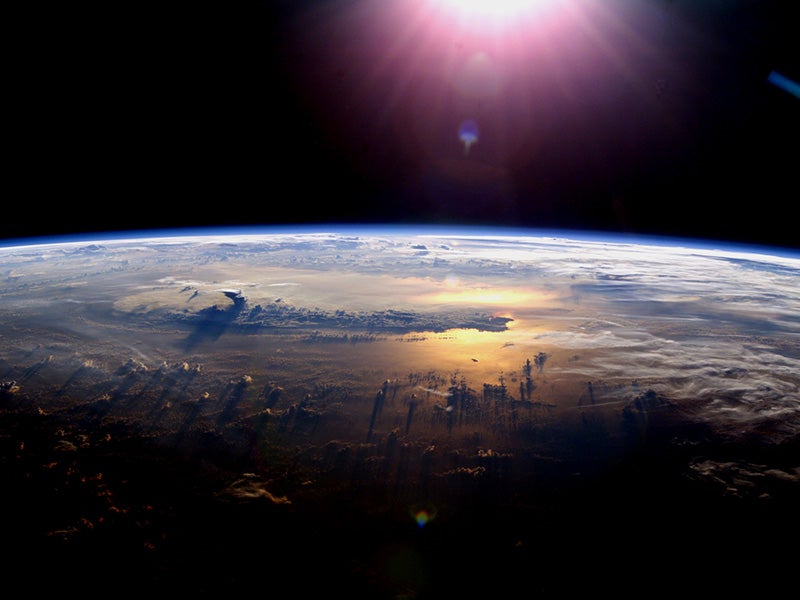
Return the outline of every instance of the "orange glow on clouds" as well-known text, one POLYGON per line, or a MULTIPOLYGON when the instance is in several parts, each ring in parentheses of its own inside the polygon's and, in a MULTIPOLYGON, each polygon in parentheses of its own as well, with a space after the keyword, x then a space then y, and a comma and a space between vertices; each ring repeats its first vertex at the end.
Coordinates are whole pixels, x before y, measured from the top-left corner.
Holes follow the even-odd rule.
POLYGON ((532 304, 539 304, 556 296, 550 294, 524 289, 485 287, 478 288, 449 289, 423 296, 423 300, 435 304, 461 304, 503 307, 528 307, 532 304))

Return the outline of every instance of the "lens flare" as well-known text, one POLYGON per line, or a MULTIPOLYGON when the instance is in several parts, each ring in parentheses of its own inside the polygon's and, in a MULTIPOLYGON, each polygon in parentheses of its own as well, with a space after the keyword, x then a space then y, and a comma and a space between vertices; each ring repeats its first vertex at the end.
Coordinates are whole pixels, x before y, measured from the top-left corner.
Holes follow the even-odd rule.
POLYGON ((477 123, 471 119, 467 119, 460 124, 458 134, 461 141, 464 145, 464 150, 465 154, 468 154, 471 146, 477 142, 479 138, 479 131, 477 123))
POLYGON ((428 506, 424 508, 418 507, 412 508, 409 512, 410 516, 414 519, 420 529, 422 528, 435 518, 437 514, 436 508, 432 506, 428 506))
POLYGON ((768 77, 768 81, 779 88, 800 99, 800 83, 789 78, 776 71, 772 71, 768 77))

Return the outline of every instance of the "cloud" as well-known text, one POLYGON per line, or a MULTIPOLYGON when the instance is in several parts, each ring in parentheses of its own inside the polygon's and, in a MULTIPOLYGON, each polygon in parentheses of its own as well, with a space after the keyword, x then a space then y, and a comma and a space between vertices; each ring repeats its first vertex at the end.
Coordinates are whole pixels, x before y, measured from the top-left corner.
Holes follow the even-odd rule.
MULTIPOLYGON (((114 268, 114 286, 95 285, 81 297, 64 283, 57 291, 70 290, 70 298, 111 299, 116 310, 147 317, 147 323, 169 322, 214 332, 302 330, 307 337, 315 331, 334 335, 352 331, 414 333, 459 329, 499 332, 498 345, 538 346, 581 355, 581 361, 549 361, 549 378, 640 382, 677 403, 690 403, 698 409, 697 417, 724 432, 772 432, 776 440, 796 433, 800 419, 800 298, 797 294, 800 260, 788 257, 636 241, 632 243, 547 236, 471 235, 382 229, 341 235, 336 233, 250 235, 104 242, 102 249, 68 255, 40 247, 5 253, 9 270, 36 280, 63 273, 65 282, 102 282, 114 268), (236 297, 223 298, 220 290, 245 290, 248 303, 238 313, 209 310, 221 299, 226 305, 236 297), (47 271, 41 261, 59 261, 47 271), (515 320, 497 320, 497 313, 515 320)), ((28 284, 9 282, 2 292, 3 307, 34 307, 28 284)), ((620 387, 607 386, 604 401, 622 400, 620 387)), ((480 368, 492 363, 481 354, 480 368)), ((121 372, 137 369, 130 363, 121 372)))
POLYGON ((700 459, 690 464, 690 471, 691 477, 698 481, 714 486, 726 495, 745 497, 757 497, 766 498, 781 494, 790 488, 794 489, 800 482, 800 466, 788 469, 783 469, 746 461, 720 461, 708 459, 700 459))
POLYGON ((485 476, 487 473, 486 467, 480 466, 475 467, 459 467, 443 472, 441 475, 446 478, 451 479, 479 479, 485 476))
POLYGON ((261 480, 255 474, 244 474, 242 477, 234 481, 224 488, 218 495, 232 500, 253 501, 265 501, 277 505, 290 505, 291 501, 285 496, 279 496, 274 494, 267 489, 267 483, 261 480))
POLYGON ((463 287, 459 289, 449 289, 422 295, 419 299, 425 303, 440 305, 445 304, 464 304, 474 306, 513 307, 537 305, 554 298, 554 294, 525 289, 492 286, 490 287, 463 287))

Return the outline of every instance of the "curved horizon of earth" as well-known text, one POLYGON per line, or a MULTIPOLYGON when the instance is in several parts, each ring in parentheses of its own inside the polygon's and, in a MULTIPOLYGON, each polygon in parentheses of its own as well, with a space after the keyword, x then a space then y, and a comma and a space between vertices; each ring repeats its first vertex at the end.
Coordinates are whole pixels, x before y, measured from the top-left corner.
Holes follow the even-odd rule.
POLYGON ((375 598, 425 598, 464 593, 514 594, 520 587, 541 594, 608 591, 629 596, 646 584, 661 590, 776 591, 789 580, 792 560, 780 541, 800 532, 796 509, 800 479, 800 257, 783 251, 694 241, 469 228, 352 227, 325 231, 275 229, 41 241, 0 248, 0 432, 4 512, 16 554, 9 564, 32 588, 107 593, 123 579, 135 588, 210 594, 261 591, 292 584, 320 592, 375 598))

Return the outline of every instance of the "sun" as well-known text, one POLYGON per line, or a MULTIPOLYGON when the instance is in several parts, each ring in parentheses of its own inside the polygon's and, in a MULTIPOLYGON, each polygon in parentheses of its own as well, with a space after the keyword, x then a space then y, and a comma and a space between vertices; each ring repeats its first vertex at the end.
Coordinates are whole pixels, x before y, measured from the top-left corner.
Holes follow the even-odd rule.
POLYGON ((554 0, 428 0, 433 4, 466 18, 511 19, 542 8, 547 4, 551 4, 554 0))

